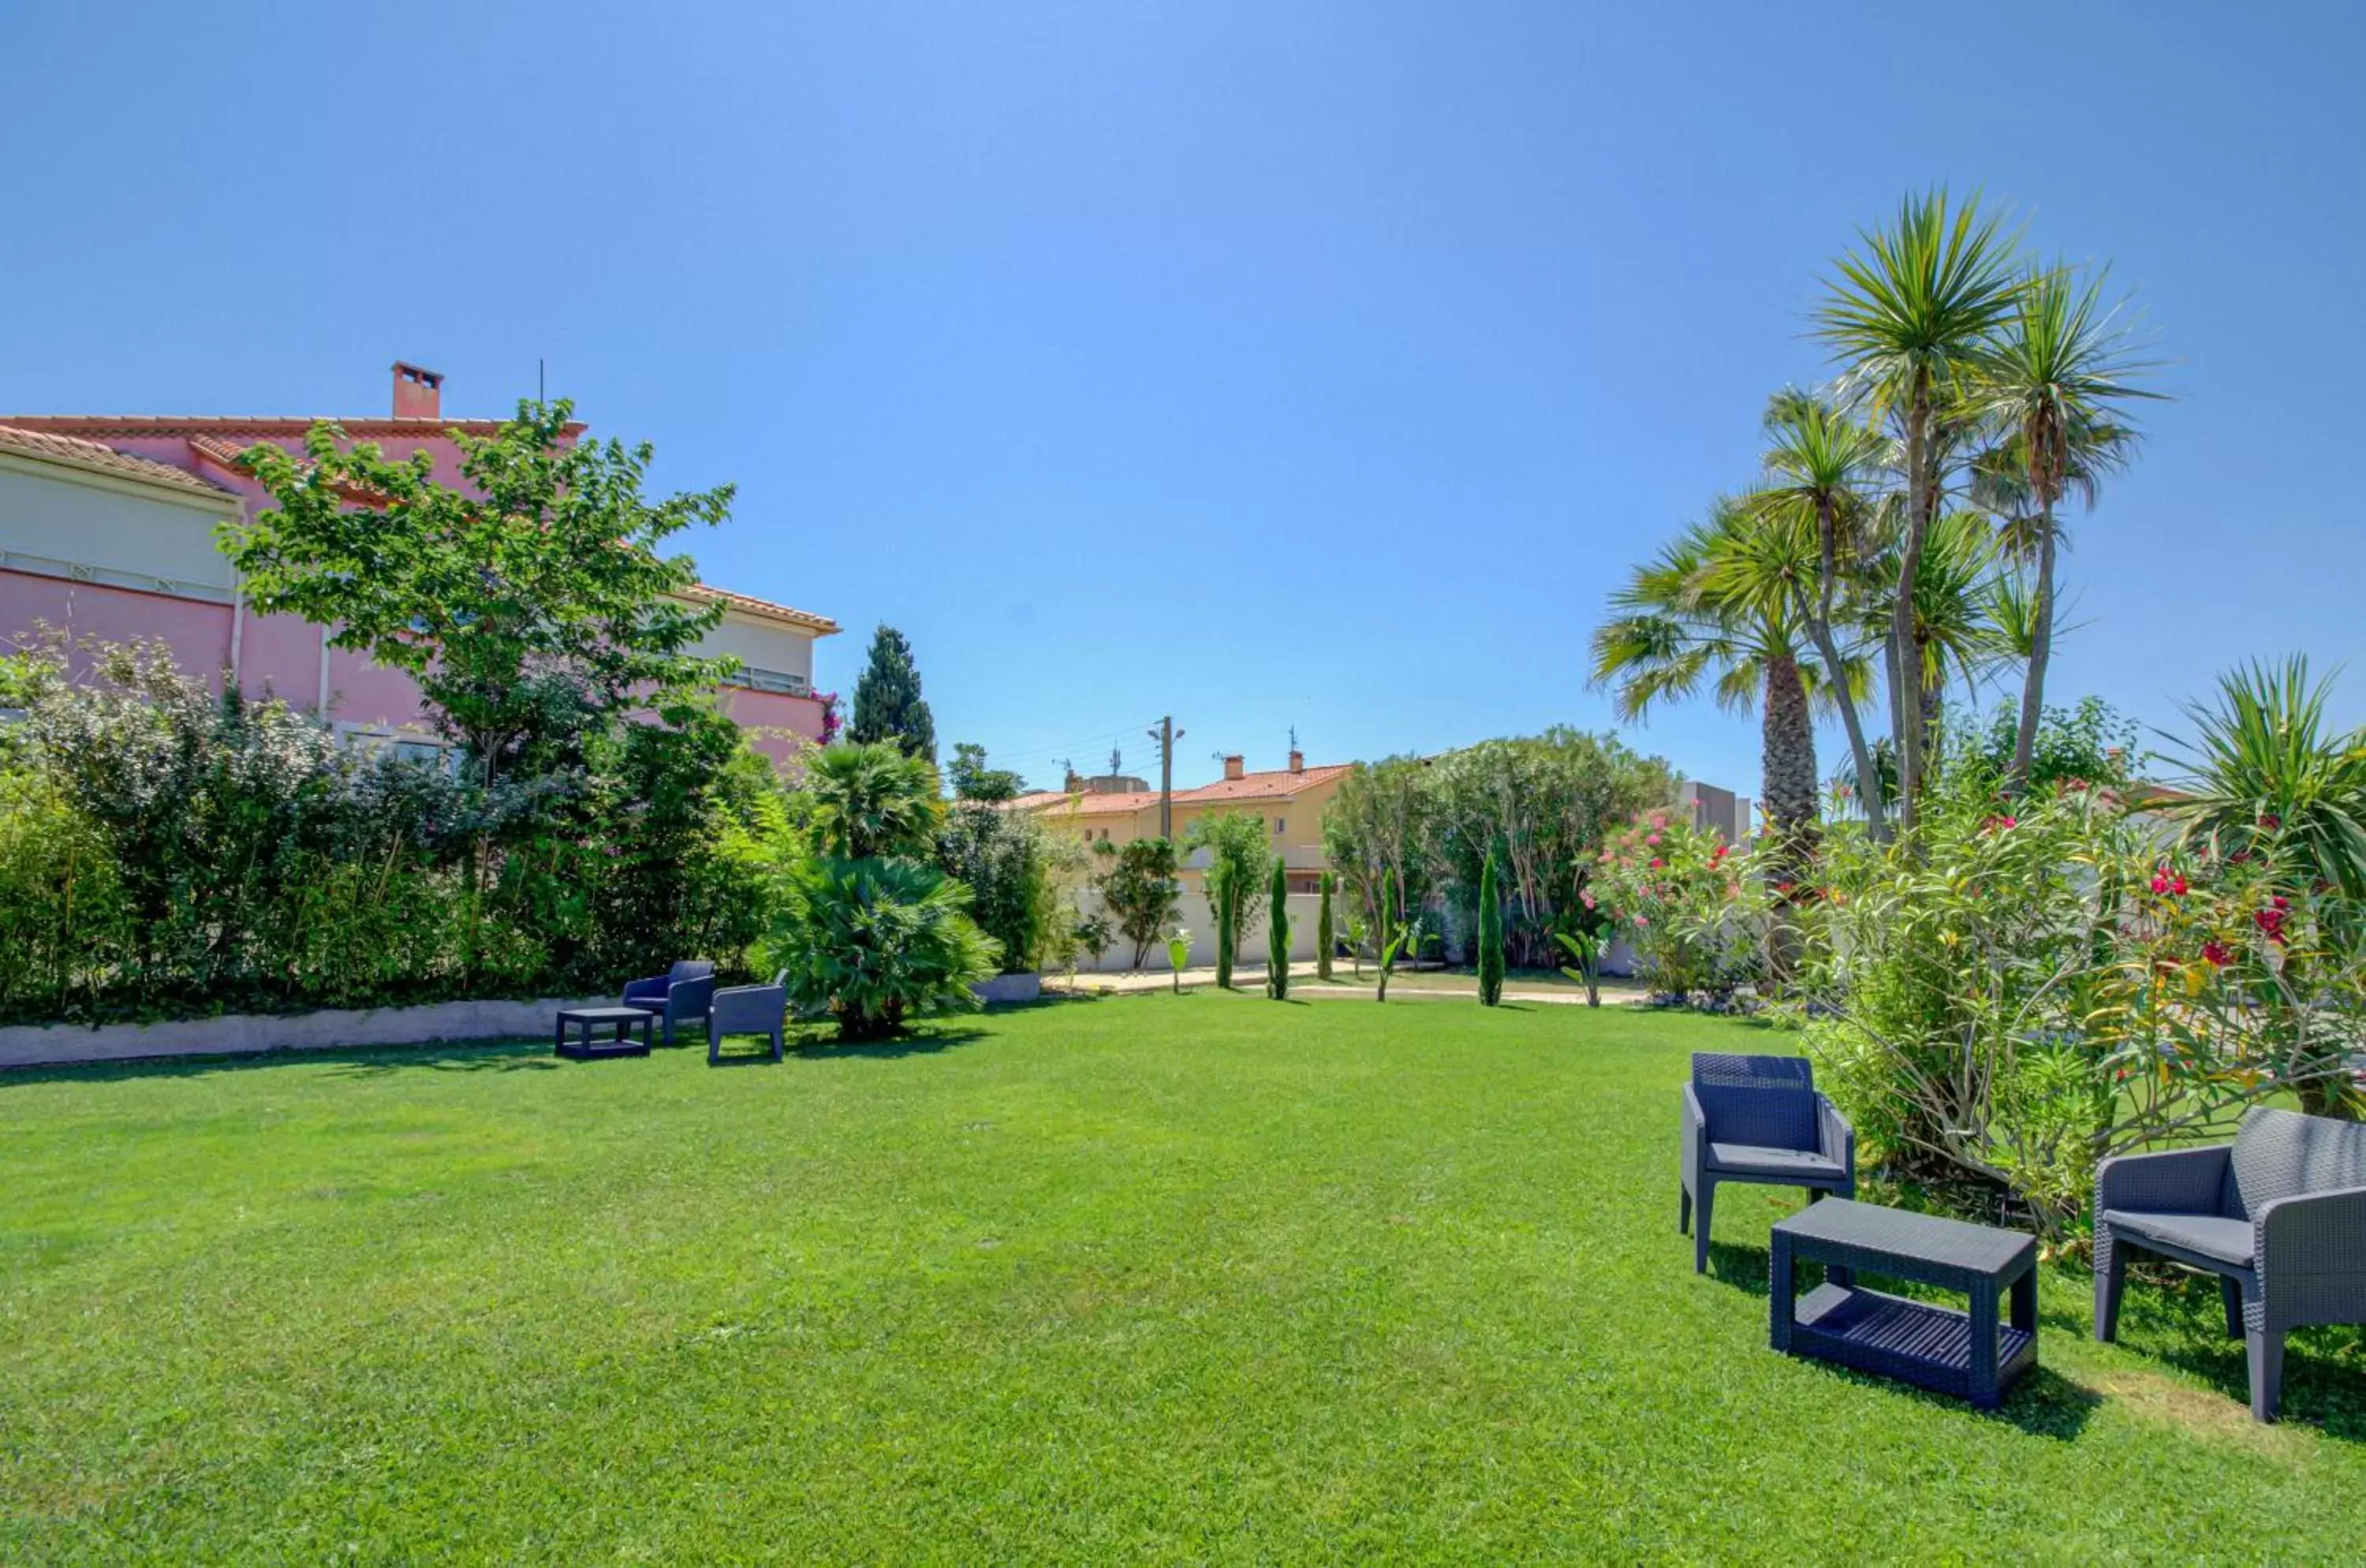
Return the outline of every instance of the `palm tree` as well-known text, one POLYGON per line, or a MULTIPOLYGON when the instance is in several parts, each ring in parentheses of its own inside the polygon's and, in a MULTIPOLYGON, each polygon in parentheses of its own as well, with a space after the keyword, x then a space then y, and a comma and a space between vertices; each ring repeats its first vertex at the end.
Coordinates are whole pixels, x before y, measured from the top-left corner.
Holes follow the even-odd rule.
POLYGON ((1855 702, 1842 672, 1849 668, 1831 628, 1836 597, 1845 570, 1854 573, 1866 551, 1877 508, 1874 491, 1890 457, 1890 443, 1877 431, 1826 400, 1789 391, 1772 400, 1763 424, 1773 444, 1763 457, 1767 480, 1748 501, 1754 514, 1778 529, 1807 532, 1815 538, 1818 556, 1814 590, 1803 610, 1806 633, 1822 660, 1830 698, 1842 719, 1855 773, 1856 797, 1866 812, 1869 832, 1879 842, 1889 838, 1877 771, 1855 702))
POLYGON ((2102 299, 2102 276, 2081 282, 2066 267, 2031 270, 2017 291, 2015 308, 1980 359, 1973 404, 2010 433, 2007 451, 2034 509, 2034 579, 2029 649, 2009 786, 2018 792, 2029 773, 2049 661, 2055 616, 2055 572, 2058 536, 2054 510, 2068 491, 2079 490, 2090 502, 2097 474, 2124 464, 2134 445, 2134 431, 2116 415, 2115 404, 2160 395, 2130 386, 2127 378, 2151 367, 2126 354, 2127 336, 2102 299))
POLYGON ((2013 309, 2012 241, 2000 233, 1998 218, 1980 214, 1977 196, 1957 207, 1940 189, 1903 199, 1893 228, 1860 234, 1862 252, 1841 257, 1825 302, 1817 312, 1818 333, 1844 367, 1843 387, 1866 396, 1876 417, 1896 420, 1902 436, 1908 491, 1890 632, 1891 720, 1900 761, 1900 827, 1911 835, 1923 769, 1921 716, 1910 713, 1920 651, 1912 641, 1915 592, 1930 528, 1938 512, 1940 455, 1933 443, 1934 423, 1963 398, 1986 339, 2013 309))
MULTIPOLYGON (((1822 665, 1808 658, 1805 607, 1820 567, 1813 530, 1760 516, 1744 502, 1720 501, 1707 520, 1686 529, 1612 597, 1612 616, 1594 634, 1594 682, 1611 688, 1621 717, 1640 718, 1656 703, 1691 697, 1707 686, 1719 705, 1739 712, 1760 711, 1762 728, 1762 799, 1776 840, 1769 879, 1774 886, 1798 880, 1814 844, 1818 806, 1813 706, 1832 705, 1837 688, 1822 665)), ((1866 689, 1869 672, 1859 659, 1841 661, 1841 680, 1853 694, 1866 689)))

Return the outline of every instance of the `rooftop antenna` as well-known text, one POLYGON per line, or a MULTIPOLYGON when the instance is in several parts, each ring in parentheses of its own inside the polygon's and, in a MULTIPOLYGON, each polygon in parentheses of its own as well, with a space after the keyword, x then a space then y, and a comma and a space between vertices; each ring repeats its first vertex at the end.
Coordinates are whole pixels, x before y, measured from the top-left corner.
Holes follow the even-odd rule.
POLYGON ((546 403, 546 361, 538 355, 537 362, 537 403, 546 403))
POLYGON ((1110 760, 1110 773, 1113 777, 1122 774, 1122 758, 1121 750, 1113 743, 1110 760))
POLYGON ((1289 728, 1289 750, 1295 752, 1300 750, 1298 732, 1293 723, 1289 728))

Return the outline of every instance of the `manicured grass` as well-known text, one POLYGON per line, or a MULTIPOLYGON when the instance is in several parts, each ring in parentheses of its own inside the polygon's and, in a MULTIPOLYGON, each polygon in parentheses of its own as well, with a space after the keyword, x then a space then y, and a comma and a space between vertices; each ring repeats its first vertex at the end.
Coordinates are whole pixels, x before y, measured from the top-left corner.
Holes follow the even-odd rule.
POLYGON ((1718 1205, 1717 1275, 1696 1279, 1675 1227, 1674 1096, 1689 1049, 1767 1043, 1752 1025, 1614 1008, 1295 1005, 1208 993, 1050 1004, 964 1024, 910 1045, 710 1071, 700 1050, 562 1066, 538 1046, 64 1072, 0 1081, 0 1562, 1190 1561, 2340 1561, 2366 1539, 2366 1378, 2350 1337, 2299 1336, 2280 1428, 2247 1420, 2239 1349, 2217 1335, 2215 1290, 2132 1286, 2121 1348, 2090 1343, 2083 1273, 2048 1274, 2041 1369, 1999 1416, 1767 1351, 1764 1233, 1795 1197, 1732 1189, 1718 1205))

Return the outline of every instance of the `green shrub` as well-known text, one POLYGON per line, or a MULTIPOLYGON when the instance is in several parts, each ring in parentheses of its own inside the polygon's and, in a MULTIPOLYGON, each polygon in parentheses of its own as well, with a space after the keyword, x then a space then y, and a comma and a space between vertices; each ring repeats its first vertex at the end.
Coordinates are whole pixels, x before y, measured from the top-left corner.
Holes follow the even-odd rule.
POLYGON ((822 856, 795 866, 785 879, 765 962, 786 969, 790 999, 797 1010, 831 1015, 844 1041, 873 1040, 895 1034, 918 1017, 974 1010, 978 1005, 971 987, 992 976, 1001 958, 996 943, 968 917, 968 889, 931 867, 903 861, 822 856))
POLYGON ((1060 919, 1060 906, 1042 828, 1031 815, 959 800, 947 813, 938 834, 935 864, 971 888, 973 919, 999 945, 1007 972, 1019 973, 1049 966, 1056 953, 1073 950, 1075 937, 1060 919))
POLYGON ((1100 864, 1093 878, 1093 886, 1116 926, 1117 935, 1131 946, 1130 969, 1140 970, 1153 944, 1165 941, 1180 903, 1181 888, 1177 877, 1177 850, 1173 840, 1147 837, 1114 846, 1105 840, 1096 843, 1093 853, 1100 864))

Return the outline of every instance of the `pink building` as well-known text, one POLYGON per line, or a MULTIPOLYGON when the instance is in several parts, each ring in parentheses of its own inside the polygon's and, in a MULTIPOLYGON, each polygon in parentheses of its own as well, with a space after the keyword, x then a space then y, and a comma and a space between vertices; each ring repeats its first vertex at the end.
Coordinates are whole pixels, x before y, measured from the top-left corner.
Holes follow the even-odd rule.
MULTIPOLYGON (((213 543, 215 525, 267 509, 270 500, 237 460, 241 450, 263 441, 297 452, 316 417, 0 415, 0 648, 19 643, 42 621, 78 639, 150 637, 167 642, 185 670, 214 671, 249 696, 273 693, 366 744, 436 745, 409 676, 327 644, 327 630, 292 617, 257 615, 246 606, 235 572, 213 543)), ((694 596, 726 607, 703 651, 737 657, 743 666, 722 694, 727 709, 775 759, 824 732, 824 705, 812 687, 813 642, 839 629, 828 617, 702 584, 694 596)), ((390 457, 431 452, 439 481, 458 483, 459 454, 450 430, 490 435, 499 422, 440 418, 440 375, 398 362, 391 417, 336 419, 352 438, 377 443, 390 457)))

